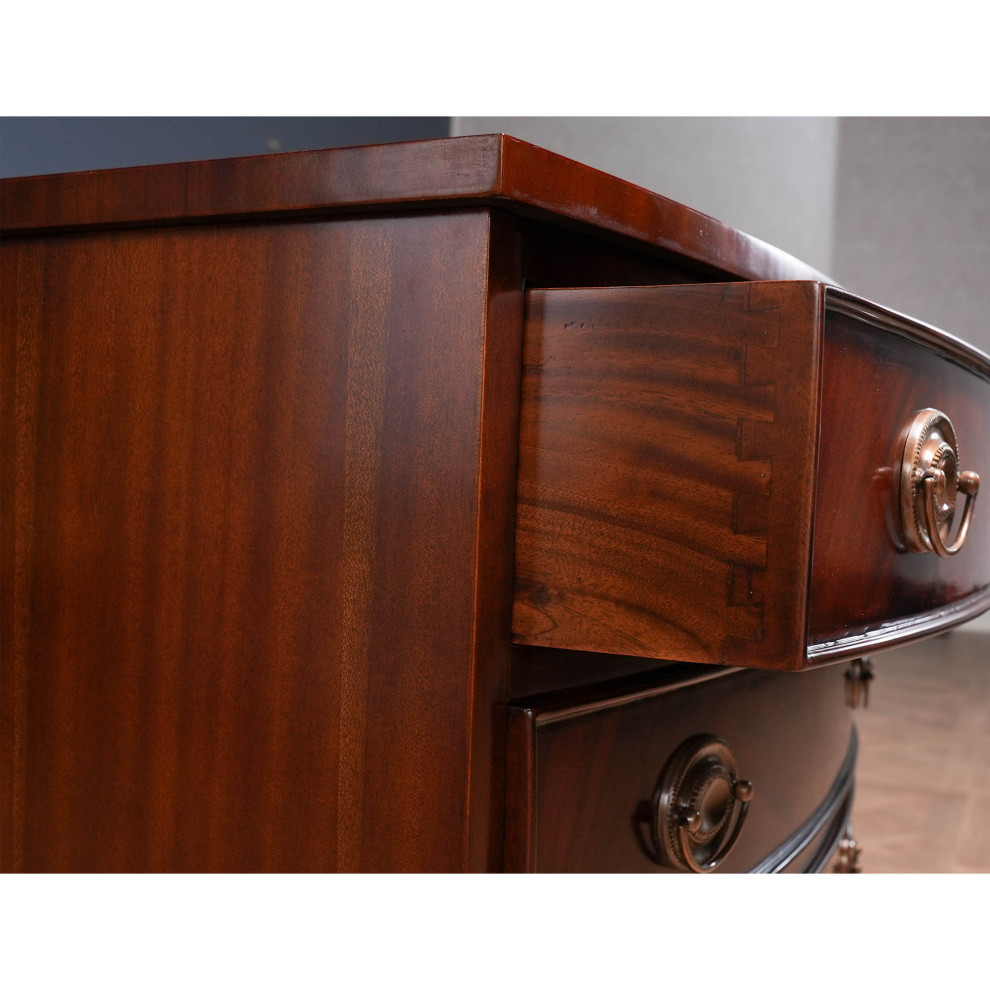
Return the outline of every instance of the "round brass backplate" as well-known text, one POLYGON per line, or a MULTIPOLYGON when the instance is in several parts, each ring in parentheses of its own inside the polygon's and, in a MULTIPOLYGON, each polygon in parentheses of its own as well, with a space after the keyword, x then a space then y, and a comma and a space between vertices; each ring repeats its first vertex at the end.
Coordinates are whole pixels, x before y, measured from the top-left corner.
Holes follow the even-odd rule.
POLYGON ((735 759, 725 741, 712 735, 705 734, 691 737, 677 749, 665 766, 654 793, 652 824, 653 840, 660 860, 666 865, 682 871, 706 872, 714 868, 728 852, 737 839, 752 792, 751 783, 737 780, 735 759))
POLYGON ((925 516, 925 492, 923 482, 926 476, 935 475, 938 481, 935 491, 935 516, 940 536, 946 540, 955 510, 959 478, 959 454, 956 434, 951 422, 945 414, 933 408, 927 408, 917 412, 907 428, 900 467, 900 504, 902 531, 907 549, 918 552, 934 551, 925 516))

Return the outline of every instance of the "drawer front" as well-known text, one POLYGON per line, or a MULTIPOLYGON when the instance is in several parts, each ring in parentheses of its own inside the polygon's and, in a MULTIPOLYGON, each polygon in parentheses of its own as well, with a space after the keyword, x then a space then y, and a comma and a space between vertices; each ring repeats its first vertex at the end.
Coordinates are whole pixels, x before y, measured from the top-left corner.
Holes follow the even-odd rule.
MULTIPOLYGON (((956 427, 961 469, 990 478, 990 359, 946 335, 818 282, 770 282, 530 291, 527 295, 516 527, 513 639, 525 645, 767 669, 800 669, 826 659, 853 656, 928 634, 976 615, 990 604, 990 495, 976 502, 967 542, 952 558, 908 551, 899 532, 899 465, 906 428, 919 409, 939 408, 956 427)), ((967 497, 961 494, 947 541, 954 539, 967 497)))
MULTIPOLYGON (((938 340, 896 332, 897 324, 859 318, 829 305, 826 310, 822 363, 821 433, 816 498, 813 561, 809 600, 809 659, 852 655, 937 628, 986 608, 990 583, 990 497, 985 493, 974 502, 972 524, 960 552, 950 557, 908 550, 901 521, 900 465, 905 442, 905 428, 920 410, 933 407, 949 418, 957 441, 960 471, 976 471, 990 487, 990 381, 981 362, 954 357, 938 340)), ((948 540, 955 539, 965 500, 960 493, 948 540)))
POLYGON ((850 710, 845 703, 844 664, 798 675, 750 671, 725 672, 685 686, 542 709, 513 708, 509 753, 510 780, 506 844, 508 869, 544 872, 677 872, 658 858, 650 825, 656 788, 669 761, 685 741, 704 734, 723 739, 735 760, 739 775, 753 782, 753 795, 737 842, 718 868, 722 872, 807 868, 823 857, 818 853, 847 813, 852 773, 850 710))

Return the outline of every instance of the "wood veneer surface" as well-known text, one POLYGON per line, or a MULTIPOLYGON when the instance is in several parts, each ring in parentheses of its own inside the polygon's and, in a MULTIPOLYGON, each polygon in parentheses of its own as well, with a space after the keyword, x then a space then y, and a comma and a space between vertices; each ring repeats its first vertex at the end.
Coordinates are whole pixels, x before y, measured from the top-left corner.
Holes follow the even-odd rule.
MULTIPOLYGON (((935 346, 853 320, 845 314, 827 312, 823 342, 821 434, 815 514, 814 554, 809 597, 809 644, 816 644, 860 633, 903 618, 923 616, 967 599, 986 599, 990 591, 990 512, 978 499, 966 545, 952 558, 906 551, 900 534, 899 469, 906 427, 921 409, 934 408, 946 414, 956 430, 961 470, 977 471, 986 484, 990 477, 990 362, 978 355, 965 362, 951 360, 935 346)), ((965 496, 959 495, 952 536, 956 533, 965 496)))
POLYGON ((632 692, 629 696, 568 705, 565 699, 545 699, 513 708, 509 757, 514 770, 508 800, 507 866, 516 870, 546 872, 664 872, 652 853, 648 822, 650 803, 665 763, 683 741, 703 732, 724 738, 736 759, 738 773, 754 782, 755 796, 738 845, 725 862, 724 873, 752 869, 813 817, 840 770, 849 747, 851 714, 845 703, 844 668, 837 666, 787 676, 760 671, 733 671, 695 685, 671 686, 669 693, 632 692))
POLYGON ((337 211, 408 207, 492 205, 634 242, 643 250, 683 260, 690 265, 745 278, 822 278, 820 274, 783 252, 692 209, 607 174, 506 135, 497 134, 366 147, 303 152, 49 176, 6 179, 0 185, 0 218, 7 233, 98 226, 201 222, 208 219, 291 215, 298 217, 337 211))
POLYGON ((980 611, 990 592, 990 531, 978 506, 966 546, 950 559, 907 551, 900 535, 900 462, 907 428, 920 408, 938 407, 955 423, 962 468, 990 476, 990 360, 954 338, 819 283, 786 281, 529 291, 527 295, 520 447, 513 635, 523 645, 790 670, 834 655, 849 656, 920 636, 980 611))
POLYGON ((7 242, 3 254, 3 589, 4 721, 3 867, 27 871, 484 870, 498 854, 500 776, 490 697, 507 691, 511 519, 517 335, 495 331, 500 320, 519 326, 519 271, 491 270, 491 217, 476 213, 287 224, 206 226, 82 234, 7 242))
MULTIPOLYGON (((4 239, 4 657, 4 868, 73 870, 492 869, 501 863, 503 725, 497 707, 506 700, 523 281, 686 281, 699 275, 675 263, 500 212, 461 210, 446 213, 107 230, 4 239)), ((527 684, 547 682, 540 665, 530 665, 527 684)))
POLYGON ((532 291, 527 294, 516 543, 515 642, 529 645, 721 664, 800 669, 804 664, 806 585, 809 567, 819 394, 818 346, 822 287, 814 282, 769 282, 532 291))
MULTIPOLYGON (((81 870, 491 869, 499 866, 503 784, 501 703, 506 700, 522 286, 708 278, 818 278, 803 264, 694 211, 509 137, 493 137, 3 181, 3 628, 3 868, 81 870)), ((530 690, 554 679, 526 674, 530 690)))

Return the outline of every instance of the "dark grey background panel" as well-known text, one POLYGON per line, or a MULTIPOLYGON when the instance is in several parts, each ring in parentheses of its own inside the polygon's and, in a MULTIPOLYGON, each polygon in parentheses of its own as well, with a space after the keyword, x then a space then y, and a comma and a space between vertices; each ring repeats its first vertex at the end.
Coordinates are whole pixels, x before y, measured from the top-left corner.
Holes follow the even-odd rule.
POLYGON ((0 176, 4 177, 111 168, 248 155, 444 137, 450 133, 450 118, 444 117, 5 117, 0 120, 0 176))

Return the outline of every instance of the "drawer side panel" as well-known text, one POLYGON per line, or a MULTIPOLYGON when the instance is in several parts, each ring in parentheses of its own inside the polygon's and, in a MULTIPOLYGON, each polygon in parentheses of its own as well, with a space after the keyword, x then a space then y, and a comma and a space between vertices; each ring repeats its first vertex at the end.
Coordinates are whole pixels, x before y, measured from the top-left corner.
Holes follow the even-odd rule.
POLYGON ((534 291, 527 294, 516 545, 515 640, 524 644, 698 662, 774 668, 801 666, 805 639, 805 589, 810 562, 811 506, 817 427, 820 285, 809 281, 534 291))

